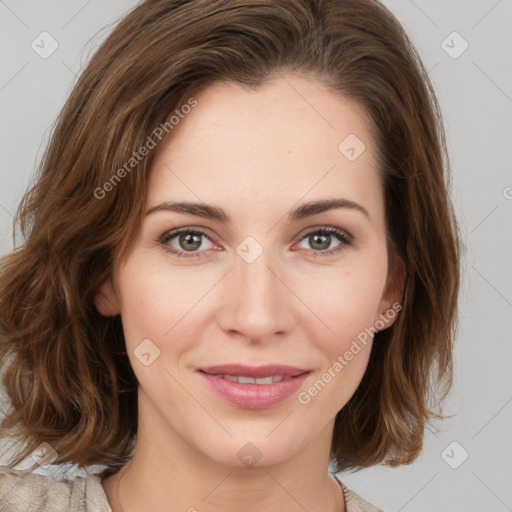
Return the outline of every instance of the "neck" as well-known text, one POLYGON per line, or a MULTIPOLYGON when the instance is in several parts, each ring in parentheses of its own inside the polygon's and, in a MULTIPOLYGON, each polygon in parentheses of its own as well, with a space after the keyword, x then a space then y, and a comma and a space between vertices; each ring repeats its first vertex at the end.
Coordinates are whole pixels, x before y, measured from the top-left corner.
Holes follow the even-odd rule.
POLYGON ((345 512, 345 506, 341 487, 328 470, 332 427, 331 423, 299 451, 287 456, 292 451, 285 439, 265 443, 265 437, 257 438, 252 446, 246 443, 250 452, 256 445, 260 450, 261 459, 252 466, 243 464, 236 455, 236 446, 244 446, 244 442, 235 442, 228 435, 218 436, 218 449, 212 458, 206 455, 208 447, 200 449, 185 440, 185 438, 156 416, 142 415, 139 420, 136 448, 132 461, 119 472, 104 480, 102 484, 113 512, 140 512, 150 510, 175 510, 209 512, 233 512, 241 510, 248 512, 292 510, 314 512, 345 512), (225 454, 234 452, 235 456, 226 462, 225 454), (272 459, 265 458, 265 453, 272 453, 272 459))
POLYGON ((232 499, 229 505, 226 500, 229 493, 225 492, 216 496, 213 495, 219 486, 226 482, 230 475, 218 483, 216 488, 211 488, 205 495, 206 487, 198 483, 198 490, 195 498, 183 499, 178 493, 158 505, 154 497, 144 499, 133 494, 132 475, 126 475, 128 465, 120 471, 102 482, 113 512, 135 512, 149 510, 186 510, 190 512, 195 512, 199 510, 207 512, 225 512, 241 509, 251 511, 261 510, 260 506, 271 512, 285 510, 305 510, 317 512, 346 512, 343 493, 339 484, 334 477, 328 475, 326 488, 317 490, 314 500, 304 499, 305 492, 299 492, 287 483, 286 487, 269 472, 266 491, 263 489, 256 501, 247 495, 244 489, 238 488, 235 495, 231 491, 232 499), (279 501, 273 501, 276 493, 268 491, 273 487, 281 489, 281 496, 279 501), (286 507, 282 499, 283 495, 287 496, 286 507), (292 488, 291 493, 287 487, 292 488), (108 485, 106 480, 111 480, 108 485), (150 501, 151 505, 146 504, 150 501))

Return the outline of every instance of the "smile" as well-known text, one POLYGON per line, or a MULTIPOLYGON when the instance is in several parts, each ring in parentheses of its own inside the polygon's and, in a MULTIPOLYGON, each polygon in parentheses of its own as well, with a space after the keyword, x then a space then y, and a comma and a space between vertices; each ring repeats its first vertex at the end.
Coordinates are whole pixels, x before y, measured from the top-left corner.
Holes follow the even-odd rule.
POLYGON ((310 372, 307 371, 295 376, 284 376, 280 374, 267 376, 256 377, 241 375, 215 374, 210 374, 203 371, 198 371, 199 375, 205 380, 211 390, 224 401, 237 408, 257 410, 258 409, 266 409, 276 405, 282 402, 299 391, 310 372))
POLYGON ((291 379, 292 377, 280 375, 276 375, 256 378, 247 376, 237 375, 239 376, 227 375, 215 375, 218 377, 242 384, 255 384, 262 385, 275 383, 291 379))

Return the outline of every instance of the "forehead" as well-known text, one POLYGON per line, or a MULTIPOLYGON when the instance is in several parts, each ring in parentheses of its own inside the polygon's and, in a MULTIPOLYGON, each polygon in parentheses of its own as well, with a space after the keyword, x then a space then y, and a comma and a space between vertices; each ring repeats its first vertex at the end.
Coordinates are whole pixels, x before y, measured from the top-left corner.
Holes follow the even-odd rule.
POLYGON ((276 204, 288 209, 303 197, 308 200, 329 197, 343 197, 368 204, 368 210, 382 207, 382 200, 373 143, 368 133, 366 111, 357 102, 332 92, 319 82, 297 75, 287 75, 268 82, 256 89, 249 89, 232 82, 215 83, 194 96, 198 104, 186 114, 156 149, 149 180, 148 203, 175 200, 195 200, 230 207, 248 207, 252 204, 276 204))

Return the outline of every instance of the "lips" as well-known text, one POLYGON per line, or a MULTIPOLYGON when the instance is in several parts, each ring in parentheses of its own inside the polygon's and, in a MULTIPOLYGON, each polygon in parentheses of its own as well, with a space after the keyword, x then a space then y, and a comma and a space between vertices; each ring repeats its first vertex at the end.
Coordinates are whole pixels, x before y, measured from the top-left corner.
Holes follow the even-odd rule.
POLYGON ((244 409, 263 409, 271 407, 288 398, 298 391, 311 371, 295 367, 282 365, 270 365, 255 367, 238 364, 228 364, 199 368, 199 373, 205 380, 213 391, 220 397, 236 407, 244 409))
POLYGON ((282 365, 274 364, 255 367, 242 364, 226 364, 199 368, 201 371, 211 375, 224 376, 222 375, 237 376, 241 376, 253 378, 262 378, 272 376, 295 377, 304 373, 307 373, 309 370, 286 365, 282 365))

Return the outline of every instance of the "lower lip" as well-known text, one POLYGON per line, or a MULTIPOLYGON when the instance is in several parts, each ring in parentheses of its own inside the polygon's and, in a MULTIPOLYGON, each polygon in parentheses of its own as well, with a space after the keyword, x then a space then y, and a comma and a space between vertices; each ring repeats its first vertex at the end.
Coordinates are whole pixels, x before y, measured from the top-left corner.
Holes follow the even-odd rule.
POLYGON ((225 379, 221 377, 204 373, 201 371, 199 372, 217 394, 236 407, 244 409, 263 409, 268 408, 281 402, 298 391, 309 374, 309 372, 280 382, 269 384, 242 384, 225 379))

